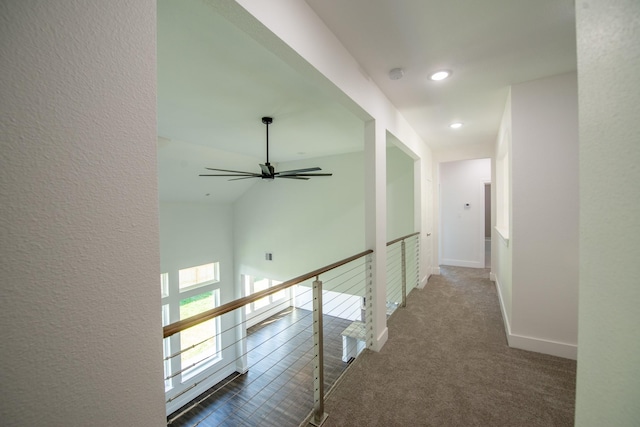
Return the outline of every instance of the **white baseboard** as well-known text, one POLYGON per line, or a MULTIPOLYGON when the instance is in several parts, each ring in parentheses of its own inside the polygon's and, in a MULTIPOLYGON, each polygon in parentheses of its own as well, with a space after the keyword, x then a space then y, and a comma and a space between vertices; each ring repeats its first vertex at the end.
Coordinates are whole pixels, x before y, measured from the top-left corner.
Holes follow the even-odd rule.
POLYGON ((576 360, 577 358, 577 345, 570 344, 537 338, 513 334, 508 337, 509 346, 515 348, 536 352, 569 359, 576 360))
POLYGON ((432 267, 432 274, 439 275, 441 274, 440 269, 440 267, 432 267))
POLYGON ((495 275, 495 282, 496 290, 498 295, 504 326, 507 342, 509 342, 509 337, 511 334, 511 329, 509 321, 509 318, 507 314, 506 309, 504 302, 498 277, 495 275))
POLYGON ((441 265, 456 266, 460 267, 481 268, 485 268, 483 262, 475 261, 462 260, 448 259, 442 259, 440 263, 441 265))
POLYGON ((197 386, 189 390, 166 404, 166 415, 168 416, 197 397, 204 392, 235 372, 235 367, 233 366, 228 366, 221 369, 213 375, 200 381, 197 386))
POLYGON ((509 347, 546 354, 559 357, 575 360, 577 359, 577 345, 553 341, 540 338, 524 336, 512 333, 509 319, 507 315, 505 306, 502 295, 498 277, 494 274, 495 283, 501 309, 504 325, 506 337, 509 347))
POLYGON ((428 281, 428 279, 430 275, 425 275, 420 281, 417 287, 419 289, 424 289, 428 281))
POLYGON ((496 282, 496 275, 492 272, 490 272, 489 277, 490 280, 494 282, 496 282))
POLYGON ((381 334, 378 336, 377 340, 373 342, 373 346, 371 350, 378 352, 380 351, 387 341, 388 339, 388 329, 389 328, 385 327, 381 334))

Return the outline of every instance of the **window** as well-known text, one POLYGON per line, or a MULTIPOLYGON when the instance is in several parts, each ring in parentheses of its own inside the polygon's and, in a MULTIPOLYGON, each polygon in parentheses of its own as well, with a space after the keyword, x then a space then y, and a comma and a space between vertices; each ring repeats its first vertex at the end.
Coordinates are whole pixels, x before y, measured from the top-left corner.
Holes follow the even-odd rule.
MULTIPOLYGON (((165 392, 169 402, 189 395, 189 391, 197 389, 196 385, 211 373, 215 364, 222 360, 221 321, 219 317, 199 324, 163 340, 165 384, 165 392)), ((163 326, 188 318, 219 306, 221 298, 219 286, 220 270, 218 261, 181 269, 176 269, 160 275, 162 302, 162 318, 163 326)))
POLYGON ((179 288, 180 292, 187 290, 218 282, 219 282, 219 263, 217 262, 202 265, 179 270, 178 274, 179 288))
MULTIPOLYGON (((200 372, 219 359, 220 338, 219 334, 220 328, 220 318, 218 317, 207 321, 184 331, 180 333, 180 346, 181 350, 186 350, 181 355, 181 366, 184 371, 182 375, 185 380, 200 372)), ((213 308, 219 305, 219 289, 199 294, 189 298, 182 299, 180 302, 180 320, 196 315, 213 308)))
MULTIPOLYGON (((172 379, 168 378, 170 374, 171 370, 171 362, 168 357, 171 353, 170 342, 169 338, 164 338, 163 341, 164 374, 165 382, 165 392, 169 391, 172 387, 172 379)), ((162 325, 163 327, 169 324, 169 305, 165 303, 162 307, 162 325)))
MULTIPOLYGON (((253 288, 253 292, 251 293, 256 293, 268 289, 270 286, 269 279, 254 279, 253 288)), ((257 310, 266 306, 270 304, 270 296, 267 296, 258 300, 253 303, 253 310, 257 310)))
MULTIPOLYGON (((265 290, 282 283, 281 281, 265 278, 257 278, 247 275, 242 275, 245 289, 245 295, 253 294, 265 290)), ((248 314, 283 301, 288 298, 288 294, 287 290, 282 290, 258 300, 246 306, 246 313, 248 314)))
POLYGON ((163 273, 160 275, 161 289, 161 297, 164 298, 168 296, 169 294, 169 278, 168 273, 163 273))

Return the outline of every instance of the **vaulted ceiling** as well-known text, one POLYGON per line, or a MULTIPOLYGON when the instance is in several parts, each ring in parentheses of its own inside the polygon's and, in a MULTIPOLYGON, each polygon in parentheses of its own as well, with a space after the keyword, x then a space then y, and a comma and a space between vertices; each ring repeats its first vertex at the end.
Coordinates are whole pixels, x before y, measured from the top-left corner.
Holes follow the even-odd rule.
MULTIPOLYGON (((362 121, 332 95, 222 16, 201 0, 158 0, 158 147, 160 200, 189 201, 231 201, 254 184, 254 180, 229 182, 222 178, 199 178, 205 166, 254 171, 265 161, 265 128, 259 119, 263 116, 274 116, 274 123, 270 129, 270 156, 272 162, 308 159, 311 166, 315 157, 362 150, 362 121)), ((435 151, 481 144, 492 144, 495 140, 509 85, 576 70, 574 7, 572 0, 486 0, 482 2, 463 0, 307 0, 307 4, 314 10, 411 125, 435 151), (451 78, 438 82, 429 80, 429 74, 440 69, 453 71, 451 78), (404 70, 404 77, 396 81, 389 78, 388 72, 397 66, 404 70), (455 120, 465 125, 456 131, 447 126, 455 120)))

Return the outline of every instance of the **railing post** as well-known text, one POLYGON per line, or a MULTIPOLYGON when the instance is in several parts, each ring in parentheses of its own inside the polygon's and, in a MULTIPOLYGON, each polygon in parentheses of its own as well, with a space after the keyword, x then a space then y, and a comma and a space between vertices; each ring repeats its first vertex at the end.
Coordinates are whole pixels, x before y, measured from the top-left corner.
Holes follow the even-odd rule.
POLYGON ((401 265, 402 287, 402 298, 401 307, 406 307, 406 293, 407 295, 406 288, 406 249, 405 240, 401 240, 401 265))
POLYGON ((324 373, 323 350, 323 328, 322 305, 322 283, 317 276, 313 284, 313 328, 314 350, 314 406, 313 415, 310 421, 314 426, 321 426, 328 414, 324 413, 324 373))
POLYGON ((416 238, 415 247, 415 279, 416 287, 419 287, 421 285, 420 280, 420 236, 419 234, 416 238))
POLYGON ((248 363, 247 338, 246 315, 244 307, 243 308, 237 309, 235 313, 235 321, 237 326, 235 328, 235 335, 236 341, 235 346, 236 354, 239 355, 236 361, 236 371, 241 374, 245 374, 249 370, 248 363))
POLYGON ((374 292, 373 287, 373 261, 372 256, 370 253, 366 258, 366 279, 365 314, 366 346, 372 350, 374 343, 373 320, 373 296, 374 292))

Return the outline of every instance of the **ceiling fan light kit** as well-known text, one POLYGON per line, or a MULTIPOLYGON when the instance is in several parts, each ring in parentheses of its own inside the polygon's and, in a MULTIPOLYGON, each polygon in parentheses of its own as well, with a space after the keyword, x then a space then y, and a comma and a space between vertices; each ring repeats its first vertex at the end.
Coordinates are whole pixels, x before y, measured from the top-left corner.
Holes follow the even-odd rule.
POLYGON ((265 164, 260 164, 261 173, 230 170, 206 167, 205 169, 218 172, 228 172, 228 174, 201 174, 198 176, 231 177, 228 181, 232 181, 244 179, 259 178, 272 181, 276 178, 281 178, 301 180, 308 180, 312 177, 323 176, 332 176, 332 173, 309 173, 323 170, 319 167, 315 167, 277 172, 274 167, 269 163, 269 125, 273 123, 273 117, 262 117, 262 122, 266 127, 266 160, 265 164))

